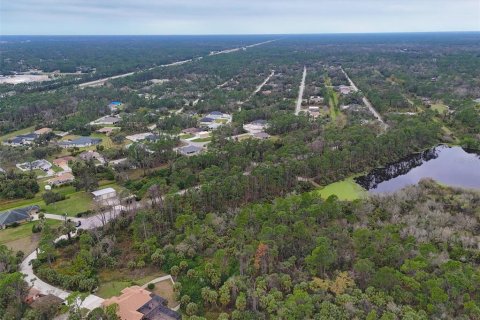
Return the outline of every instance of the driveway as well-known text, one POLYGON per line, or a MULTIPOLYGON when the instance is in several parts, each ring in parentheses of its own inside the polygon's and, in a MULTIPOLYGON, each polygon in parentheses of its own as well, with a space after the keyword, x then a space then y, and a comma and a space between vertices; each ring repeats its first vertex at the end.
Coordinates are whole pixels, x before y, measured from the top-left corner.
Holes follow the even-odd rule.
MULTIPOLYGON (((37 252, 35 251, 26 257, 26 259, 20 264, 20 270, 25 276, 25 281, 30 284, 33 283, 33 287, 38 290, 42 293, 46 295, 51 294, 60 298, 64 300, 69 296, 70 292, 64 290, 53 286, 37 278, 34 273, 31 265, 31 261, 37 258, 37 252)), ((98 307, 100 307, 104 299, 97 296, 91 294, 83 301, 82 306, 87 309, 92 310, 98 307)))

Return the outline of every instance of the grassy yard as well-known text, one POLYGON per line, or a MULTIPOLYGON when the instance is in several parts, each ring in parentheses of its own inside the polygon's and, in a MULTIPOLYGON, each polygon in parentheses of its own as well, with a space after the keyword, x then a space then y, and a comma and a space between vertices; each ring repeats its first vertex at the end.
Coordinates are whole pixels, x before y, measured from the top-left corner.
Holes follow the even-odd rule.
POLYGON ((431 104, 431 109, 440 113, 441 114, 445 113, 448 109, 449 108, 445 105, 441 103, 431 104))
POLYGON ((100 284, 96 295, 103 298, 109 298, 113 296, 119 295, 121 291, 125 288, 133 285, 137 285, 141 286, 147 283, 156 278, 165 275, 160 272, 153 271, 149 270, 145 271, 137 270, 132 271, 128 270, 110 270, 106 271, 102 271, 99 275, 100 284))
MULTIPOLYGON (((28 254, 32 252, 38 245, 40 234, 36 234, 32 233, 32 227, 35 222, 29 222, 19 226, 15 228, 8 228, 4 230, 0 230, 0 245, 5 245, 11 249, 15 251, 21 250, 28 254)), ((52 220, 47 220, 46 223, 52 227, 56 227, 60 225, 62 221, 52 220)))
POLYGON ((92 196, 88 193, 84 191, 80 191, 67 195, 67 199, 62 201, 56 202, 48 205, 42 204, 42 209, 45 209, 46 212, 56 214, 62 214, 67 213, 68 216, 75 216, 77 213, 86 211, 92 209, 92 196))
POLYGON ((368 192, 365 190, 353 180, 353 177, 341 181, 330 184, 321 189, 317 191, 320 196, 325 199, 332 195, 336 195, 340 200, 354 200, 366 197, 368 192))
MULTIPOLYGON (((75 216, 78 212, 83 212, 91 208, 92 202, 90 194, 84 191, 76 191, 73 186, 66 186, 53 189, 54 192, 64 194, 67 198, 67 199, 47 206, 42 199, 42 195, 44 192, 43 183, 41 183, 41 192, 37 193, 33 199, 26 199, 4 200, 0 201, 0 211, 26 206, 37 205, 42 209, 49 213, 58 214, 62 214, 66 213, 70 216, 75 216)), ((119 192, 122 188, 113 182, 109 181, 99 181, 99 189, 109 187, 116 189, 119 192)))
POLYGON ((151 290, 150 291, 164 298, 168 301, 168 307, 172 308, 177 307, 178 303, 175 298, 175 295, 173 289, 173 283, 172 283, 169 278, 168 280, 164 280, 160 282, 155 283, 155 287, 151 290))
POLYGON ((192 140, 194 142, 207 142, 211 141, 211 137, 207 137, 209 138, 200 138, 192 140))
POLYGON ((188 139, 194 137, 194 135, 192 134, 182 134, 178 137, 180 137, 180 139, 188 139))

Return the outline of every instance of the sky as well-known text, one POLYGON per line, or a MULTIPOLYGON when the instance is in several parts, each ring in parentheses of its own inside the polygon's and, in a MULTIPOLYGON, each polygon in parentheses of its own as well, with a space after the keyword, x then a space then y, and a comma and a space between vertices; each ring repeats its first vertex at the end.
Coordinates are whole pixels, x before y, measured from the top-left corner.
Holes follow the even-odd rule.
POLYGON ((399 32, 466 31, 480 31, 480 0, 0 0, 0 35, 106 35, 237 34, 278 34, 399 32))

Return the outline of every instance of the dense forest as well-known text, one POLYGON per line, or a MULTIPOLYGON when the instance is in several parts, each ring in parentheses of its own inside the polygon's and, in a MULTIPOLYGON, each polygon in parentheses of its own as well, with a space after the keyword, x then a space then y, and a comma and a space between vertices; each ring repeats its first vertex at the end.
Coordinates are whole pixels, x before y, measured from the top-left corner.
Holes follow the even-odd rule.
POLYGON ((322 201, 313 191, 227 210, 219 210, 208 213, 188 208, 189 197, 169 199, 149 210, 123 216, 95 232, 86 232, 76 239, 52 246, 53 233, 44 229, 41 244, 42 254, 35 266, 40 277, 63 287, 90 291, 96 284, 96 275, 100 270, 116 268, 140 269, 150 267, 170 273, 177 278, 176 293, 186 315, 217 315, 222 319, 253 319, 273 318, 290 319, 349 319, 356 318, 379 319, 417 319, 440 318, 473 319, 480 317, 480 278, 477 249, 480 199, 480 194, 440 186, 432 181, 426 180, 393 195, 352 202, 340 202, 334 196, 322 201), (125 243, 133 240, 131 249, 125 251, 125 243), (179 203, 183 203, 181 212, 175 210, 179 203))

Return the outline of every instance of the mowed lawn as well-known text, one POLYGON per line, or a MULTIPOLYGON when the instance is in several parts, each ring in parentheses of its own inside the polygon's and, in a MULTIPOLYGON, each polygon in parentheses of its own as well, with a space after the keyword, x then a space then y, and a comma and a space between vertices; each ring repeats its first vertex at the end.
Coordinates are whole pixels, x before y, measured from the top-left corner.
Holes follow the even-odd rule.
MULTIPOLYGON (((20 250, 28 254, 34 251, 38 246, 40 235, 39 233, 36 234, 32 233, 32 228, 35 222, 29 222, 14 228, 8 228, 4 230, 0 230, 0 245, 5 245, 16 252, 20 250)), ((54 228, 59 226, 63 222, 54 220, 47 220, 46 223, 50 226, 54 228)))
POLYGON ((353 180, 353 177, 341 181, 330 184, 321 189, 317 191, 320 196, 325 199, 332 195, 336 195, 340 200, 347 200, 349 201, 363 198, 367 196, 367 191, 364 189, 353 180))
POLYGON ((99 276, 100 284, 98 289, 95 294, 103 298, 109 298, 113 296, 119 295, 124 288, 134 285, 142 286, 147 283, 155 279, 166 274, 156 271, 148 270, 143 271, 139 270, 130 271, 132 270, 117 270, 113 271, 109 270, 100 272, 99 276))
POLYGON ((86 211, 92 209, 92 196, 88 192, 80 191, 72 194, 67 195, 67 199, 47 205, 44 204, 41 206, 47 213, 60 214, 60 215, 65 213, 69 216, 75 216, 77 213, 86 211))

